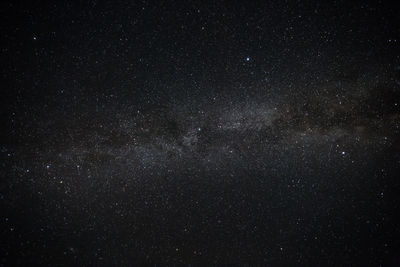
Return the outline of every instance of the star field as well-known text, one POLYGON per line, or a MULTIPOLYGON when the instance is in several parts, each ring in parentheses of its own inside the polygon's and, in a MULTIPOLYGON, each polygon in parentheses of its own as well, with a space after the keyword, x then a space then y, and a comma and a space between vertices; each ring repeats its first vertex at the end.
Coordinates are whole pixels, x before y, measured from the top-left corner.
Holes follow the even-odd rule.
POLYGON ((214 265, 229 264, 319 266, 323 265, 394 266, 400 264, 399 226, 395 215, 399 212, 400 124, 400 78, 398 9, 381 2, 336 1, 330 4, 309 1, 243 2, 212 2, 90 1, 83 3, 62 1, 55 3, 28 4, 2 3, 1 59, 2 63, 0 203, 1 234, 0 265, 128 266, 142 264, 187 264, 214 265))

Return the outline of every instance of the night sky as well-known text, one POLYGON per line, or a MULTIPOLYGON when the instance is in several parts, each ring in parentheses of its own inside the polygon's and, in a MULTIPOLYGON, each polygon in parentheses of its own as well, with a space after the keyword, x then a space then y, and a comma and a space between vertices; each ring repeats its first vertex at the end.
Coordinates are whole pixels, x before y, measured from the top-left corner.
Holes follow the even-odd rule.
POLYGON ((386 1, 94 1, 61 1, 1 2, 0 68, 1 82, 0 115, 0 266, 126 266, 140 264, 198 264, 202 265, 241 264, 283 266, 400 266, 400 208, 400 9, 386 1))

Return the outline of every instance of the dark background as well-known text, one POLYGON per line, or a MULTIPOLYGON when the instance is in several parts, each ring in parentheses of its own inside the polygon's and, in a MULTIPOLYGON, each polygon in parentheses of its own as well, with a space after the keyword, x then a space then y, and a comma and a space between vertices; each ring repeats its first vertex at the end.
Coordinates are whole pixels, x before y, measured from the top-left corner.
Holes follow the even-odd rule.
POLYGON ((317 266, 400 266, 400 230, 396 216, 399 212, 400 122, 400 9, 386 1, 170 1, 35 1, 25 3, 0 3, 1 116, 0 217, 1 237, 0 264, 5 266, 20 265, 78 266, 85 265, 123 266, 141 263, 254 264, 317 266))

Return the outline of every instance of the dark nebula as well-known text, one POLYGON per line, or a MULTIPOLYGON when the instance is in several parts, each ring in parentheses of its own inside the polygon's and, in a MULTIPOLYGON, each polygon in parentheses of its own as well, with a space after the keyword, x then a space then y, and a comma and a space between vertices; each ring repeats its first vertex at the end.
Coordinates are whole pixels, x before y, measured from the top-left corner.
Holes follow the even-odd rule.
POLYGON ((309 266, 400 266, 400 229, 397 215, 400 211, 400 13, 398 8, 381 1, 336 1, 331 3, 291 1, 257 2, 249 1, 181 1, 86 1, 55 1, 47 3, 1 3, 1 140, 0 194, 1 266, 132 266, 146 264, 162 264, 309 266))

